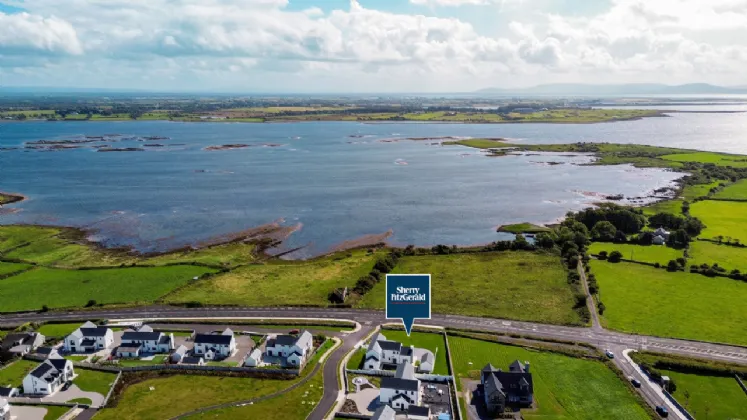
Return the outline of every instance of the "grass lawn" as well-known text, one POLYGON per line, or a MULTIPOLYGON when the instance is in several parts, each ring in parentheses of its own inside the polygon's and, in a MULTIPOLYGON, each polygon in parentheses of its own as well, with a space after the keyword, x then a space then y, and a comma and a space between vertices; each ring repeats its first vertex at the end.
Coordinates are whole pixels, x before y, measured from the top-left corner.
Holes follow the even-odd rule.
POLYGON ((365 358, 367 345, 357 349, 350 357, 346 365, 346 369, 356 370, 362 368, 364 359, 365 358))
POLYGON ((608 254, 614 251, 618 251, 623 254, 623 258, 638 261, 653 263, 659 263, 665 266, 670 260, 675 260, 683 256, 683 251, 665 246, 653 245, 647 246, 627 244, 622 244, 595 242, 589 247, 590 254, 597 254, 602 251, 607 251, 608 254))
POLYGON ((686 153, 672 154, 661 156, 662 159, 680 162, 691 162, 712 163, 721 166, 747 167, 747 158, 744 156, 710 152, 694 152, 692 153, 686 153))
POLYGON ((245 244, 240 242, 236 242, 195 250, 170 253, 148 258, 144 263, 157 265, 178 262, 197 262, 216 266, 233 267, 242 264, 247 264, 253 262, 256 258, 254 252, 256 248, 256 244, 245 244))
POLYGON ((712 188, 718 187, 721 183, 725 183, 728 181, 718 180, 708 184, 690 185, 686 185, 683 189, 681 195, 685 200, 691 201, 696 198, 707 196, 712 188))
POLYGON ((685 406, 688 411, 696 418, 721 419, 747 419, 747 396, 742 390, 733 376, 711 376, 683 373, 675 371, 659 370, 664 375, 670 376, 677 386, 677 390, 673 394, 679 403, 685 406), (689 398, 684 395, 687 391, 689 398))
POLYGON ((668 200, 660 201, 656 203, 643 207, 642 209, 645 214, 650 216, 659 213, 668 213, 680 215, 682 211, 683 200, 679 199, 675 199, 673 200, 668 200))
POLYGON ((726 187, 714 195, 713 198, 722 199, 747 200, 747 179, 742 179, 733 184, 726 187))
POLYGON ((78 375, 73 381, 81 390, 91 392, 97 392, 104 396, 108 393, 116 378, 116 374, 108 372, 98 371, 80 368, 76 368, 74 372, 78 375))
POLYGON ((7 274, 16 273, 27 269, 31 267, 30 265, 26 264, 0 262, 0 276, 7 275, 7 274))
POLYGON ((433 374, 448 375, 448 362, 446 357, 444 340, 442 334, 419 332, 413 331, 410 337, 407 336, 405 331, 395 330, 382 330, 382 333, 386 336, 388 340, 397 341, 408 347, 411 345, 416 347, 430 350, 436 357, 433 374))
POLYGON ((731 237, 735 239, 740 239, 742 242, 747 243, 747 203, 722 201, 704 200, 692 204, 690 208, 691 215, 700 218, 706 226, 700 235, 701 237, 711 239, 717 236, 731 237))
POLYGON ((632 263, 613 263, 591 260, 591 266, 599 284, 601 301, 606 305, 604 319, 608 327, 616 330, 668 337, 672 337, 747 345, 747 319, 744 315, 744 303, 747 298, 747 288, 742 282, 724 278, 709 278, 701 275, 681 272, 670 273, 665 270, 632 263))
POLYGON ((150 268, 126 268, 91 270, 73 270, 37 268, 9 278, 0 282, 0 308, 8 312, 39 309, 44 305, 54 308, 84 306, 91 298, 100 304, 117 303, 151 302, 172 290, 189 282, 192 278, 213 271, 204 267, 190 266, 170 266, 150 268), (45 293, 29 293, 29 290, 43 290, 45 293))
POLYGON ((5 386, 10 385, 14 387, 20 387, 25 376, 32 370, 39 365, 40 362, 25 360, 18 360, 0 370, 0 386, 5 386))
POLYGON ((250 265, 195 283, 166 298, 169 303, 181 303, 194 301, 211 304, 261 305, 266 306, 279 305, 328 304, 328 294, 338 287, 352 287, 358 278, 368 273, 375 263, 376 254, 368 255, 365 250, 351 251, 350 256, 345 253, 340 253, 327 257, 306 261, 275 261, 265 264, 250 265))
POLYGON ((75 362, 77 361, 78 362, 85 360, 89 357, 88 356, 78 355, 67 355, 69 356, 64 356, 64 358, 75 362))
POLYGON ((747 248, 741 248, 713 243, 706 241, 695 241, 690 244, 688 264, 693 264, 700 265, 704 263, 711 265, 716 263, 730 271, 734 269, 738 269, 743 272, 747 272, 747 248))
POLYGON ((85 404, 89 405, 93 404, 93 401, 91 399, 87 398, 77 398, 66 402, 71 403, 85 404))
POLYGON ((175 375, 146 380, 129 386, 115 407, 100 410, 96 417, 97 420, 150 420, 160 420, 173 417, 199 408, 234 401, 242 400, 269 394, 292 385, 292 381, 283 380, 191 375, 175 375), (150 387, 154 388, 151 392, 150 387))
POLYGON ((455 374, 461 392, 461 378, 479 379, 479 372, 487 363, 491 363, 496 367, 506 370, 513 360, 528 361, 533 374, 534 392, 537 407, 535 411, 526 410, 522 413, 526 419, 649 419, 647 413, 638 403, 632 391, 606 366, 601 362, 579 359, 548 352, 543 352, 460 337, 449 337, 449 342, 455 374))
POLYGON ((62 406, 38 406, 48 409, 44 417, 44 420, 56 420, 61 417, 71 409, 70 407, 62 406))
MULTIPOLYGON (((581 324, 579 317, 572 309, 574 301, 572 289, 567 284, 566 273, 557 256, 542 253, 506 251, 499 252, 402 257, 393 273, 432 273, 432 311, 438 313, 449 313, 561 324, 581 324)), ((385 282, 381 281, 364 296, 360 306, 384 309, 385 282)))
POLYGON ((83 324, 83 322, 78 323, 56 324, 45 324, 40 327, 37 331, 44 335, 46 337, 56 337, 61 339, 65 337, 71 333, 83 324))

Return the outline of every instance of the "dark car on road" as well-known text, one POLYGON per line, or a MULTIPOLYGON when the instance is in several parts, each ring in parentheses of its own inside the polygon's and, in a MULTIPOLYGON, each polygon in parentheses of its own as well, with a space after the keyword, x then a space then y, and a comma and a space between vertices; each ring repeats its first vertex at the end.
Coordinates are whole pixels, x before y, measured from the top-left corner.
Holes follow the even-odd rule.
POLYGON ((664 418, 668 417, 668 411, 666 407, 662 406, 656 406, 656 411, 660 416, 664 418))
POLYGON ((632 379, 631 381, 632 385, 636 388, 640 388, 641 387, 641 383, 640 381, 636 379, 632 379))

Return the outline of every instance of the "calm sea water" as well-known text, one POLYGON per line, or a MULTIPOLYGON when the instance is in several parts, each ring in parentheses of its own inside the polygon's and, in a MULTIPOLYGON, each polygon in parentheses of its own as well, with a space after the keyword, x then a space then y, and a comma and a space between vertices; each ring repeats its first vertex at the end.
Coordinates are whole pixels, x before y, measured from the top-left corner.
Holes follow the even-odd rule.
POLYGON ((360 124, 344 122, 294 123, 294 124, 172 123, 172 122, 48 122, 0 123, 0 147, 21 149, 0 151, 0 190, 23 193, 30 199, 13 206, 6 206, 0 223, 41 223, 98 228, 96 237, 111 245, 132 245, 145 252, 193 243, 283 218, 286 224, 302 224, 285 246, 311 245, 294 256, 316 255, 343 241, 392 229, 391 243, 417 245, 486 243, 502 238, 495 226, 522 221, 547 222, 599 200, 600 195, 622 193, 630 198, 645 195, 682 175, 657 169, 636 169, 629 166, 591 167, 574 165, 588 160, 580 156, 534 155, 490 158, 476 150, 458 146, 434 146, 432 141, 402 141, 407 137, 469 136, 469 137, 507 137, 530 143, 563 143, 577 141, 636 143, 747 153, 747 127, 744 114, 677 114, 670 118, 593 125, 360 124), (141 147, 152 142, 168 146, 145 151, 100 153, 90 147, 53 152, 23 149, 25 142, 47 139, 73 139, 81 136, 124 135, 109 143, 113 147, 141 147), (256 146, 238 150, 206 151, 208 145, 244 143, 256 146), (143 136, 167 136, 169 140, 141 141, 143 136), (18 208, 19 212, 7 214, 8 207, 18 208))

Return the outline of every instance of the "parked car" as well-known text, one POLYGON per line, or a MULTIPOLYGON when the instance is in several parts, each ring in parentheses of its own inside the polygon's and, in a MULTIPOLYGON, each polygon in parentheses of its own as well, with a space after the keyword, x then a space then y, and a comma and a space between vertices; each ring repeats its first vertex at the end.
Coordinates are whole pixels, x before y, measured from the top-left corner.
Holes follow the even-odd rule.
POLYGON ((69 389, 73 382, 69 381, 65 383, 61 389, 63 391, 67 391, 65 390, 69 389))
POLYGON ((605 349, 605 353, 608 358, 613 359, 614 359, 615 356, 614 355, 608 348, 606 351, 605 349))
POLYGON ((636 379, 633 378, 631 381, 632 385, 636 388, 640 388, 641 386, 641 382, 636 379))
POLYGON ((299 334, 300 332, 300 330, 298 329, 293 329, 289 331, 289 334, 299 334))
POLYGON ((668 411, 666 407, 662 406, 656 406, 655 412, 656 411, 661 417, 665 418, 668 417, 668 411))

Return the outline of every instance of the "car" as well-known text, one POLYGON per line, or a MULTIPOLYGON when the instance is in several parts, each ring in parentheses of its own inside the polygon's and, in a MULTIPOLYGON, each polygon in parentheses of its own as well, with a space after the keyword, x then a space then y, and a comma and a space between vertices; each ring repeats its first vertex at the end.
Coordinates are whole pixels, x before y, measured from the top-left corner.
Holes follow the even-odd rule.
POLYGON ((662 406, 656 406, 655 410, 660 416, 664 418, 668 417, 668 410, 666 407, 662 406))
POLYGON ((69 389, 73 382, 69 381, 65 383, 61 389, 63 391, 67 391, 65 390, 69 389))
POLYGON ((640 381, 636 379, 632 379, 631 381, 632 385, 636 388, 640 388, 641 387, 641 383, 640 381))
POLYGON ((300 332, 300 330, 298 329, 291 329, 289 332, 289 334, 299 334, 300 332))
POLYGON ((429 384, 425 387, 427 387, 427 389, 431 390, 435 390, 436 388, 436 386, 431 384, 429 384))
POLYGON ((613 359, 614 359, 615 356, 614 355, 608 348, 606 351, 605 349, 605 353, 608 358, 613 359))

